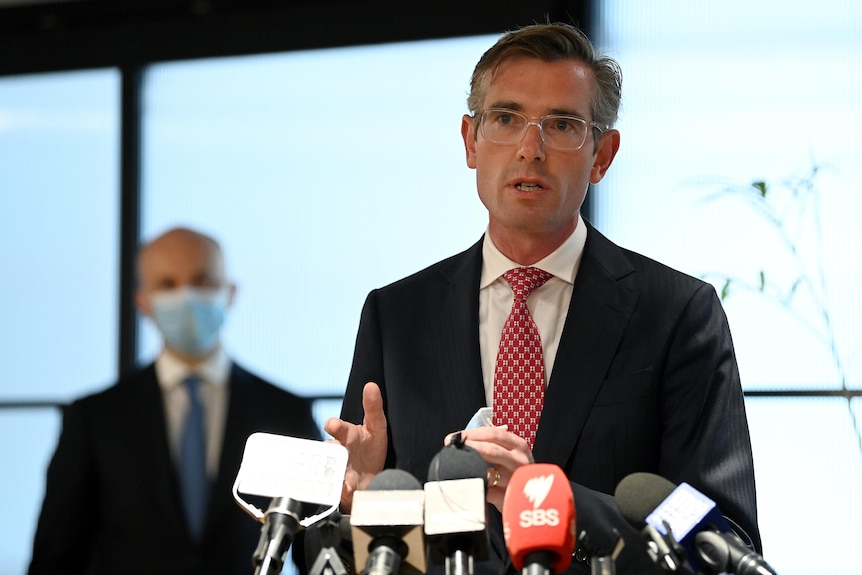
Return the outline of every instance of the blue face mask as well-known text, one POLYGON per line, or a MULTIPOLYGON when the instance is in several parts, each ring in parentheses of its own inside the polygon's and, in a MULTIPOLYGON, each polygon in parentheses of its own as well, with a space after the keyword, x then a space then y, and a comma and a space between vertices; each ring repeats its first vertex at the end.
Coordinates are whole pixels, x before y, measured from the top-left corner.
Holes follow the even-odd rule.
POLYGON ((157 292, 151 296, 152 318, 169 348, 190 356, 198 357, 206 355, 218 345, 220 329, 224 322, 228 305, 228 288, 206 289, 185 287, 157 292))

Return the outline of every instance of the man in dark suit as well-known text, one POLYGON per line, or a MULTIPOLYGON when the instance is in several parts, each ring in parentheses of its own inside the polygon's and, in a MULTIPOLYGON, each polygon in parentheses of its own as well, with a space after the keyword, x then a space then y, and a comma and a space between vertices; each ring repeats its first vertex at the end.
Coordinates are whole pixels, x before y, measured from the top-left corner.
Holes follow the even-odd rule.
POLYGON ((384 467, 402 468, 424 481, 432 458, 481 406, 494 406, 495 425, 465 430, 460 436, 488 462, 491 558, 476 565, 477 573, 495 573, 510 569, 498 513, 514 469, 537 461, 558 464, 569 477, 575 497, 578 531, 586 532, 570 569, 589 573, 589 558, 610 554, 621 535, 627 543, 616 564, 620 574, 657 572, 635 530, 623 519, 611 495, 620 481, 633 472, 651 472, 676 483, 685 481, 713 498, 759 550, 752 455, 740 381, 727 320, 712 286, 613 244, 579 215, 589 185, 602 180, 619 147, 620 135, 614 128, 620 100, 621 74, 615 61, 596 55, 588 39, 579 30, 563 25, 535 25, 504 35, 481 59, 474 72, 462 131, 468 167, 476 170, 478 193, 490 216, 485 236, 470 249, 370 294, 362 311, 353 364, 340 418, 329 419, 324 428, 351 452, 341 505, 349 510, 354 490, 361 489, 384 467), (503 329, 515 297, 504 275, 525 268, 548 279, 526 299, 541 340, 539 399, 544 398, 537 430, 517 433, 497 418, 506 409, 496 392, 503 329))
POLYGON ((34 542, 29 574, 233 574, 252 573, 252 558, 262 527, 236 504, 231 493, 249 434, 262 431, 311 439, 321 438, 307 401, 265 381, 231 361, 220 342, 220 328, 237 288, 226 279, 222 252, 216 240, 190 229, 177 228, 164 233, 141 250, 138 261, 140 285, 135 300, 140 312, 152 319, 163 338, 163 348, 156 361, 102 392, 77 400, 65 408, 62 432, 47 474, 46 491, 34 542), (184 448, 191 404, 200 405, 200 484, 184 489, 184 464, 195 458, 184 448), (183 383, 193 374, 194 392, 183 383), (198 510, 186 510, 199 495, 198 510))

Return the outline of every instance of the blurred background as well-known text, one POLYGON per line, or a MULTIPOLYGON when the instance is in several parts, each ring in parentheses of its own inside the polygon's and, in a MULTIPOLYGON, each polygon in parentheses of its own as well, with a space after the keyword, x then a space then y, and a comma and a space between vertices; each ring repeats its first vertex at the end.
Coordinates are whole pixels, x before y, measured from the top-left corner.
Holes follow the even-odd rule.
POLYGON ((45 471, 59 434, 60 404, 110 385, 123 370, 152 360, 158 345, 152 328, 136 318, 132 303, 137 245, 176 224, 201 228, 223 242, 229 274, 240 287, 226 330, 227 346, 241 364, 314 401, 318 423, 339 411, 362 303, 368 292, 466 248, 482 235, 487 219, 465 160, 459 129, 472 69, 481 54, 508 28, 545 20, 576 22, 623 67, 622 146, 608 177, 591 192, 585 215, 611 240, 713 283, 724 297, 740 363, 754 450, 764 557, 782 575, 862 573, 862 337, 860 247, 862 243, 862 4, 855 0, 729 0, 720 4, 670 0, 407 2, 367 1, 134 1, 4 2, 0 3, 0 359, 4 367, 0 394, 0 574, 24 575, 43 491, 45 471))

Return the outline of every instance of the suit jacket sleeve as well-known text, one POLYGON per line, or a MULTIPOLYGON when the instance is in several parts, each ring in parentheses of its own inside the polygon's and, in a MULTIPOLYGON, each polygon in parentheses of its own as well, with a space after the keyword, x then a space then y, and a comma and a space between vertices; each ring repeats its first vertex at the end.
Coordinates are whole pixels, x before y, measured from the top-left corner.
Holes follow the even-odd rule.
POLYGON ((63 408, 63 423, 58 445, 47 472, 45 497, 34 540, 32 559, 29 571, 30 575, 45 573, 83 573, 89 560, 90 536, 96 529, 98 515, 92 503, 95 499, 96 484, 91 457, 88 452, 84 420, 76 402, 63 408))
MULTIPOLYGON (((585 428, 601 430, 603 425, 593 419, 610 418, 609 425, 619 428, 635 425, 637 440, 626 440, 624 434, 616 434, 614 444, 603 444, 600 438, 593 454, 584 449, 569 462, 568 474, 576 479, 573 483, 577 513, 578 531, 587 533, 587 541, 583 542, 584 556, 610 555, 620 536, 625 539, 627 549, 618 560, 619 572, 649 572, 644 553, 633 551, 642 547, 639 535, 621 515, 612 496, 614 485, 583 473, 577 466, 587 460, 603 459, 603 468, 619 468, 613 482, 635 471, 653 472, 675 483, 687 482, 714 499, 722 513, 733 520, 742 530, 741 536, 759 551, 761 546, 756 516, 753 464, 740 380, 727 320, 712 286, 704 284, 693 292, 670 330, 661 355, 650 355, 650 364, 641 375, 645 381, 652 379, 656 397, 641 404, 630 402, 639 415, 628 416, 625 407, 604 405, 601 391, 585 428), (653 417, 645 407, 654 401, 656 423, 641 424, 653 417)), ((585 432, 584 437, 603 437, 602 433, 585 432)), ((614 381, 605 381, 603 386, 610 386, 614 381)))

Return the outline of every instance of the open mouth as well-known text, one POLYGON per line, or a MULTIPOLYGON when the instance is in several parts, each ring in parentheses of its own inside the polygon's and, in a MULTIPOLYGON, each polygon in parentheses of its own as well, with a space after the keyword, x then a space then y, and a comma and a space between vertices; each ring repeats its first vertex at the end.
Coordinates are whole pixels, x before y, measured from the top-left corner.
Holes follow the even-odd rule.
POLYGON ((534 192, 543 189, 541 185, 533 183, 522 182, 515 185, 516 188, 522 191, 529 192, 534 192))

